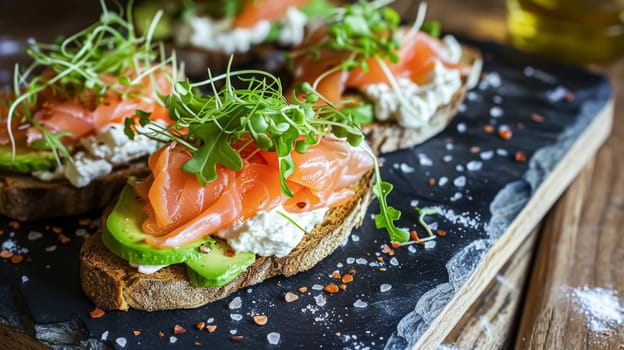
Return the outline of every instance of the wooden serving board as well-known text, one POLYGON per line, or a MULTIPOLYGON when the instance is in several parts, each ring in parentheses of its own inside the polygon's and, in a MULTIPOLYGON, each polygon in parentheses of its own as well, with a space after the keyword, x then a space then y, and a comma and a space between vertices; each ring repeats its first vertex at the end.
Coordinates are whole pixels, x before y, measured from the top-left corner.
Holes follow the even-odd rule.
MULTIPOLYGON (((482 50, 485 60, 484 73, 478 86, 470 92, 456 119, 444 132, 421 146, 383 156, 383 176, 396 187, 388 201, 403 211, 400 225, 423 234, 414 207, 435 207, 439 213, 425 219, 430 226, 446 231, 446 235, 435 240, 435 246, 402 247, 390 255, 382 247, 389 242, 385 233, 376 229, 370 216, 335 253, 309 271, 289 278, 275 278, 237 293, 228 298, 197 309, 160 312, 109 312, 97 320, 88 316, 94 305, 80 291, 78 254, 83 235, 95 233, 99 229, 75 218, 44 222, 15 224, 0 217, 1 247, 24 255, 25 261, 15 264, 5 258, 0 263, 0 318, 7 326, 0 327, 0 337, 10 337, 4 341, 24 340, 9 334, 18 330, 47 345, 59 348, 158 348, 166 345, 172 348, 208 347, 215 348, 385 348, 389 349, 436 348, 514 252, 522 247, 538 222, 605 139, 610 131, 612 114, 611 88, 605 78, 574 67, 560 67, 496 44, 472 43, 482 50), (339 293, 331 295, 317 289, 334 281, 332 272, 344 273, 355 268, 354 281, 339 293), (195 330, 194 326, 199 320, 217 325, 215 333, 195 330), (254 324, 251 317, 256 314, 266 314, 269 320, 263 328, 254 324), (287 304, 282 296, 289 291, 300 295, 297 301, 287 304), (280 333, 279 344, 271 345, 266 338, 269 333, 280 333), (509 129, 513 136, 507 140, 499 135, 498 129, 509 129), (177 323, 187 329, 185 333, 175 335, 172 330, 177 323), (66 245, 58 242, 60 231, 72 240, 66 245), (241 308, 230 309, 229 302, 240 297, 241 308), (518 151, 524 152, 525 161, 516 157, 518 151), (235 336, 243 336, 242 340, 231 340, 235 336)), ((377 211, 375 202, 368 211, 371 215, 377 211)), ((98 220, 96 212, 89 218, 98 220)))

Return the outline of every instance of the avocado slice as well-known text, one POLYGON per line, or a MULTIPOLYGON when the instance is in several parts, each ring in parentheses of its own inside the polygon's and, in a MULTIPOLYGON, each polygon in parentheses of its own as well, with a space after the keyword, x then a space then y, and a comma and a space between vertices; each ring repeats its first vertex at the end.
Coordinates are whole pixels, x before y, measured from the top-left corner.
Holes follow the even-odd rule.
POLYGON ((36 150, 19 147, 16 151, 15 158, 12 160, 12 151, 10 146, 0 146, 0 169, 14 171, 24 173, 29 173, 34 171, 53 170, 56 166, 56 161, 53 152, 44 150, 36 150))
POLYGON ((222 286, 230 282, 238 275, 246 270, 255 260, 255 254, 250 252, 237 252, 232 256, 228 256, 227 251, 231 249, 225 241, 217 239, 216 244, 212 247, 212 251, 195 260, 190 260, 186 262, 187 268, 187 275, 191 283, 196 286, 222 286))
POLYGON ((122 191, 116 205, 107 217, 102 238, 104 245, 117 256, 134 263, 145 265, 170 265, 200 258, 207 254, 200 251, 200 246, 211 248, 216 242, 209 236, 189 244, 173 249, 156 249, 145 242, 146 235, 140 227, 146 216, 143 209, 145 201, 138 199, 132 186, 126 185, 122 191))

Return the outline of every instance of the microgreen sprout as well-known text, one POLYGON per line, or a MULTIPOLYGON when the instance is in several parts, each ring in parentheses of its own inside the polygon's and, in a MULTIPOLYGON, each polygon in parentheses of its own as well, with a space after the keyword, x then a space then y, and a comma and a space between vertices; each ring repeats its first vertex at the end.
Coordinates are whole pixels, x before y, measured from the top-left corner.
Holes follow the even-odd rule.
POLYGON ((68 99, 80 96, 88 90, 95 95, 95 101, 98 102, 108 90, 118 90, 126 96, 132 93, 115 87, 139 85, 146 76, 154 82, 154 72, 168 65, 173 67, 169 77, 173 81, 177 73, 175 54, 166 59, 162 44, 152 44, 153 32, 162 13, 158 13, 153 20, 147 32, 140 36, 136 36, 132 18, 132 0, 128 5, 125 15, 121 9, 118 13, 110 11, 107 7, 104 0, 100 0, 102 13, 98 21, 85 29, 65 39, 52 44, 38 43, 32 40, 25 52, 33 58, 33 64, 20 73, 20 65, 15 65, 13 86, 14 96, 10 102, 7 118, 8 135, 12 148, 11 157, 14 161, 17 147, 12 128, 12 120, 19 118, 20 123, 28 123, 41 132, 43 139, 34 146, 44 147, 52 151, 59 165, 62 157, 71 162, 70 150, 60 139, 69 134, 65 131, 54 133, 46 129, 33 115, 32 108, 37 105, 38 94, 48 89, 57 96, 68 99), (118 80, 112 82, 103 76, 114 76, 118 80), (130 70, 135 73, 131 78, 124 74, 130 70), (41 75, 34 75, 41 68, 45 69, 41 75))

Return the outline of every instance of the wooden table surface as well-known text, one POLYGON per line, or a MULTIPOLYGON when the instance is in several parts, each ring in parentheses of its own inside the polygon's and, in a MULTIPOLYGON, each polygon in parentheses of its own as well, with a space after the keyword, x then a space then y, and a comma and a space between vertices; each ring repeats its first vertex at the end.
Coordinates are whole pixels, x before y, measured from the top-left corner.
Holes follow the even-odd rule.
MULTIPOLYGON (((587 324, 592 320, 582 314, 577 301, 570 296, 571 291, 587 288, 602 288, 624 296, 624 240, 620 239, 624 223, 624 124, 621 120, 624 116, 624 57, 609 64, 589 67, 607 75, 612 83, 615 99, 615 109, 612 133, 592 161, 588 164, 522 247, 492 281, 482 296, 447 337, 444 344, 462 349, 470 348, 563 349, 624 349, 624 327, 621 323, 614 328, 598 332, 587 324)), ((439 19, 445 31, 507 43, 506 12, 504 1, 488 0, 469 1, 446 0, 429 3, 428 19, 439 19)), ((415 5, 409 1, 399 1, 396 6, 416 9, 415 5)))
MULTIPOLYGON (((624 57, 611 64, 592 68, 607 74, 613 85, 615 97, 615 113, 612 133, 606 143, 545 218, 541 227, 537 228, 488 286, 484 294, 446 337, 444 344, 450 349, 487 348, 546 349, 624 349, 624 326, 619 324, 615 331, 595 332, 590 330, 585 319, 565 290, 572 288, 601 287, 624 295, 624 240, 619 239, 620 229, 624 229, 624 124, 620 121, 624 116, 624 57)), ((506 12, 503 0, 437 0, 429 3, 428 18, 440 20, 443 30, 467 36, 505 43, 507 39, 505 20, 506 12)), ((31 24, 31 35, 44 37, 48 11, 37 10, 41 18, 31 24)), ((0 34, 8 28, 19 24, 19 18, 33 18, 32 13, 16 13, 0 23, 0 34)), ((397 1, 395 5, 405 17, 415 16, 417 1, 397 1)), ((11 0, 2 3, 2 9, 18 8, 19 1, 11 0)), ((93 12, 85 14, 85 24, 98 12, 94 1, 93 12)), ((36 1, 48 5, 52 12, 53 2, 36 1)), ((68 32, 61 26, 58 32, 68 32)))

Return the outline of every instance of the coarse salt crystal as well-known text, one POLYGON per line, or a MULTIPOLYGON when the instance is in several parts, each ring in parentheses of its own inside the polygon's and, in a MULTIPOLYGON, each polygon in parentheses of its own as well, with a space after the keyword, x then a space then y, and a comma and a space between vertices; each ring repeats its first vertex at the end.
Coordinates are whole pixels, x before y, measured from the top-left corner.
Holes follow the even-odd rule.
POLYGON ((55 251, 57 247, 55 246, 57 245, 51 245, 53 246, 49 246, 45 248, 46 253, 47 252, 51 252, 55 251))
POLYGON ((466 184, 466 177, 464 176, 460 176, 456 178, 455 178, 453 182, 456 187, 464 187, 466 184))
MULTIPOLYGON (((389 291, 392 287, 391 284, 387 284, 385 283, 380 285, 380 292, 385 292, 389 291)), ((411 245, 410 247, 412 247, 411 245)))
POLYGON ((484 151, 480 153, 480 158, 484 160, 488 160, 492 158, 494 154, 494 151, 488 150, 490 151, 484 151))
POLYGON ((238 334, 237 333, 237 329, 232 329, 228 332, 232 335, 238 334))
POLYGON ((268 343, 272 345, 276 345, 279 343, 281 335, 279 335, 281 334, 276 332, 272 332, 267 334, 267 339, 268 343))
POLYGON ((424 247, 426 249, 433 249, 436 245, 436 241, 434 240, 430 240, 425 242, 424 247))
POLYGON ((401 163, 400 168, 401 171, 406 174, 412 173, 416 170, 415 169, 407 164, 403 163, 401 163))
POLYGON ((432 166, 433 164, 433 162, 431 158, 430 158, 426 155, 422 153, 417 154, 419 158, 419 162, 421 166, 432 166))
POLYGON ((366 265, 368 263, 366 259, 364 258, 358 258, 356 261, 357 264, 366 265))
POLYGON ((457 131, 460 133, 464 133, 467 129, 467 127, 465 123, 462 122, 457 124, 457 131))
POLYGON ((450 201, 454 201, 453 202, 458 200, 462 198, 463 197, 462 193, 458 192, 456 192, 450 199, 450 201))
POLYGON ((419 203, 419 200, 411 200, 410 202, 410 206, 413 207, 417 207, 419 203))
POLYGON ((359 299, 354 302, 353 306, 357 308, 366 308, 368 305, 368 303, 359 299))
POLYGON ((322 294, 320 294, 315 297, 314 297, 316 305, 319 306, 324 306, 326 303, 327 302, 325 298, 322 294))
POLYGON ((104 331, 101 335, 100 340, 105 341, 109 338, 108 337, 109 331, 104 331))
POLYGON ((127 343, 127 339, 123 337, 120 337, 115 340, 116 344, 120 346, 121 347, 125 347, 127 343))
POLYGON ((500 148, 496 150, 497 155, 502 156, 506 156, 508 155, 508 151, 506 149, 502 149, 500 148))
POLYGON ((28 240, 35 240, 39 239, 44 235, 40 232, 34 231, 30 231, 27 236, 28 240))
POLYGON ((444 176, 442 177, 438 180, 438 185, 441 187, 447 184, 448 182, 448 178, 444 176))
POLYGON ((415 253, 417 252, 417 248, 413 245, 409 245, 408 247, 408 251, 411 253, 415 253))
POLYGON ((324 287, 322 285, 318 284, 314 284, 311 288, 313 290, 323 290, 324 287))
POLYGON ((241 307, 242 305, 242 300, 240 297, 236 297, 230 301, 229 306, 228 304, 229 309, 237 309, 241 307))
POLYGON ((495 106, 493 107, 491 107, 489 111, 490 115, 495 118, 499 118, 503 116, 503 110, 501 107, 495 106))
POLYGON ((351 257, 349 257, 346 259, 346 263, 349 264, 353 264, 355 262, 355 258, 351 257))
POLYGON ((173 336, 170 336, 169 341, 172 344, 177 342, 177 337, 173 336))
POLYGON ((239 321, 243 318, 242 314, 230 314, 231 319, 235 321, 239 321))
POLYGON ((456 165, 456 171, 459 172, 463 172, 464 170, 464 166, 460 164, 456 165))
POLYGON ((358 235, 352 234, 351 237, 352 241, 356 242, 360 241, 360 237, 358 235))
POLYGON ((474 160, 473 161, 469 161, 466 165, 466 169, 469 171, 478 171, 482 169, 483 162, 474 160))
POLYGON ((399 264, 399 262, 397 258, 395 257, 394 257, 390 259, 390 264, 394 266, 398 266, 399 264))

